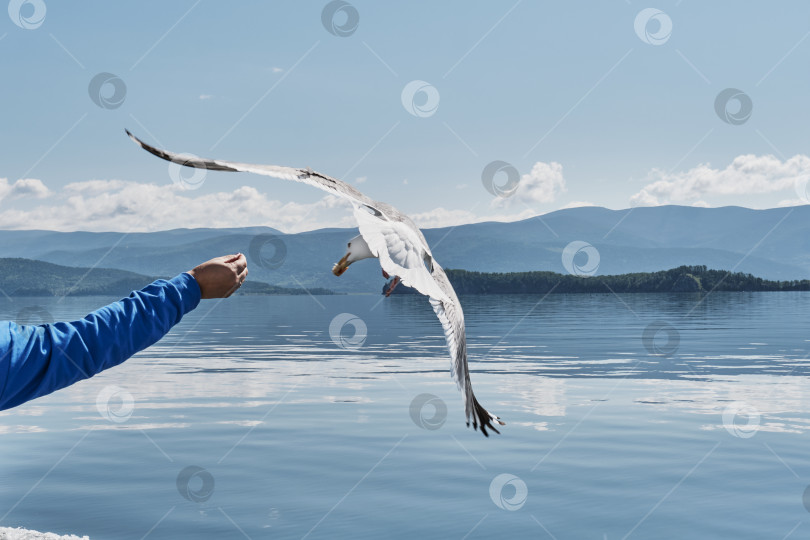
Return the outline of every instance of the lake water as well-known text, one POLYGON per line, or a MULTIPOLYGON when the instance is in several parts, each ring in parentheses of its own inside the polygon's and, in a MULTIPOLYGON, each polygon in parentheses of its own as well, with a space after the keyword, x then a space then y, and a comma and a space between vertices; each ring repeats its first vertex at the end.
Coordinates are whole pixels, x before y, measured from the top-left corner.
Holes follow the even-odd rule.
MULTIPOLYGON (((442 331, 425 298, 405 296, 235 297, 222 302, 205 301, 163 340, 122 365, 72 387, 0 415, 0 524, 101 538, 447 538, 654 539, 713 538, 806 538, 810 532, 810 440, 808 293, 714 293, 704 300, 688 294, 565 295, 464 297, 473 386, 480 401, 508 424, 488 439, 465 426, 461 398, 450 378, 442 331)), ((76 319, 111 299, 0 299, 0 318, 76 319)))

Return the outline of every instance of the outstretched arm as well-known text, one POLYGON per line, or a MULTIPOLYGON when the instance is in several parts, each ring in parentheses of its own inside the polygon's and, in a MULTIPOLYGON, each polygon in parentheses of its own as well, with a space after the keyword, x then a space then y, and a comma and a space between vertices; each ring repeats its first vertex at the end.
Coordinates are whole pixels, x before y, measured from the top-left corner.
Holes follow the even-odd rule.
POLYGON ((121 363, 159 340, 187 313, 197 306, 201 298, 227 297, 241 285, 247 274, 246 262, 243 254, 215 258, 169 280, 158 280, 139 291, 132 292, 128 297, 91 313, 79 321, 48 324, 36 326, 20 326, 10 322, 0 322, 0 410, 7 409, 73 384, 121 363))

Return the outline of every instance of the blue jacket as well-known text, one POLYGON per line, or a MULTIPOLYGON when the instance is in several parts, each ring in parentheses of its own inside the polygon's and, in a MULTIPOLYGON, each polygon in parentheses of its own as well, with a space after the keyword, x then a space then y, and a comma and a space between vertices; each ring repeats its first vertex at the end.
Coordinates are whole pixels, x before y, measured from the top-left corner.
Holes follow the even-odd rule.
POLYGON ((0 410, 8 409, 90 377, 122 362, 161 339, 185 314, 197 307, 201 297, 200 289, 194 277, 187 273, 183 273, 170 280, 158 280, 139 291, 132 292, 130 296, 91 313, 79 321, 27 326, 22 326, 6 321, 0 321, 0 410))

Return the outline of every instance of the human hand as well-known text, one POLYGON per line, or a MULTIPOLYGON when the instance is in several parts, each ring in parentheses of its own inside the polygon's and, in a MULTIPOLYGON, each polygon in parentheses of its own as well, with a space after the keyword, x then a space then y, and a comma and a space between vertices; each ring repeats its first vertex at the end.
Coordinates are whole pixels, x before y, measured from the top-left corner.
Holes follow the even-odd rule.
POLYGON ((200 288, 202 299, 221 298, 227 298, 242 285, 248 273, 246 257, 240 253, 235 255, 228 255, 215 258, 205 262, 188 271, 196 280, 200 288))

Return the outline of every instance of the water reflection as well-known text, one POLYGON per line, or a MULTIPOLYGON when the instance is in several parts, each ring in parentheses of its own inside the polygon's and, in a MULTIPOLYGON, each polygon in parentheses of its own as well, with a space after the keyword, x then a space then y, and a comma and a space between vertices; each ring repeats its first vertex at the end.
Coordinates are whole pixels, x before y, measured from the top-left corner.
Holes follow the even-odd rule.
MULTIPOLYGON (((539 297, 504 296, 464 297, 474 387, 492 387, 500 409, 518 410, 539 419, 522 423, 538 430, 551 429, 545 419, 567 415, 566 379, 633 379, 637 404, 695 414, 718 415, 727 402, 747 402, 764 416, 762 430, 803 431, 806 423, 789 414, 804 411, 808 359, 804 305, 810 298, 808 293, 716 293, 704 299, 691 295, 551 295, 541 302, 539 297), (662 354, 643 339, 651 321, 664 321, 678 332, 677 348, 662 354)), ((240 408, 253 409, 274 405, 279 397, 298 388, 290 403, 372 403, 379 398, 374 390, 379 381, 426 386, 433 383, 424 376, 447 376, 449 361, 440 327, 424 298, 394 297, 381 302, 375 296, 324 297, 317 304, 300 297, 242 297, 206 310, 204 305, 162 341, 115 370, 51 397, 67 413, 91 413, 73 417, 77 421, 92 419, 91 404, 100 390, 114 380, 134 396, 141 419, 160 410, 240 408), (328 326, 334 315, 349 310, 368 325, 368 339, 358 351, 339 348, 329 336, 328 326)), ((68 319, 97 306, 101 299, 74 299, 61 303, 38 300, 51 314, 68 319)), ((5 432, 23 430, 12 425, 13 418, 43 416, 49 407, 36 402, 0 416, 5 432)), ((189 423, 131 423, 137 429, 189 428, 189 423)), ((10 313, 23 301, 17 299, 0 306, 0 313, 10 313)))
MULTIPOLYGON (((472 380, 480 401, 507 421, 500 437, 484 438, 465 427, 461 398, 449 375, 450 360, 439 323, 424 298, 363 296, 307 297, 236 297, 220 304, 204 303, 159 343, 120 366, 60 392, 0 414, 0 446, 6 490, 0 493, 0 515, 10 511, 12 523, 101 537, 142 536, 158 523, 150 538, 228 537, 238 533, 233 521, 251 538, 264 537, 271 525, 276 536, 300 538, 321 522, 312 537, 390 537, 393 523, 402 537, 464 537, 476 523, 481 537, 528 537, 542 534, 532 515, 559 538, 622 538, 676 484, 679 490, 639 527, 637 537, 752 537, 782 537, 806 515, 801 499, 808 427, 807 293, 713 294, 702 301, 691 295, 584 295, 537 297, 464 297, 472 380), (175 486, 178 472, 191 465, 203 467, 217 478, 212 500, 200 506, 180 497, 175 486), (509 513, 493 505, 488 488, 500 473, 515 473, 529 487, 524 509, 509 513), (447 407, 445 422, 436 431, 419 428, 409 415, 409 403, 424 392, 437 396, 447 407), (350 313, 365 323, 367 338, 357 350, 339 347, 329 334, 330 322, 341 313, 350 313), (677 331, 677 342, 650 340, 650 327, 677 331), (96 509, 100 517, 87 520, 87 508, 96 509), (683 475, 707 459, 686 482, 683 475), (720 511, 724 535, 715 534, 720 511), (98 410, 100 394, 108 409, 98 410)), ((78 318, 107 300, 86 298, 40 304, 58 320, 78 318)), ((0 300, 0 314, 17 313, 21 306, 0 300)))

